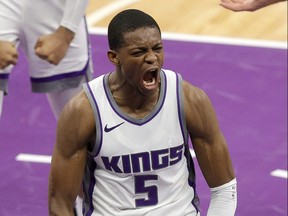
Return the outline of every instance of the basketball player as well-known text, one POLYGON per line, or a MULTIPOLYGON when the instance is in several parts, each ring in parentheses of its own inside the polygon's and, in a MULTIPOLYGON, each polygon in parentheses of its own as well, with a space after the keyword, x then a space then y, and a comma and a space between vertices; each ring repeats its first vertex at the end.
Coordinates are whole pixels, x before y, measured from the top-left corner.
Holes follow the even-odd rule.
POLYGON ((164 54, 160 28, 154 19, 142 11, 131 9, 120 12, 113 18, 108 27, 109 59, 115 67, 115 71, 101 76, 84 85, 84 90, 72 99, 65 107, 59 119, 57 133, 57 139, 53 154, 49 182, 49 215, 72 215, 74 202, 80 182, 84 178, 84 215, 104 216, 141 216, 145 215, 160 216, 164 215, 171 216, 199 216, 199 200, 196 190, 194 165, 189 151, 188 140, 189 135, 191 140, 204 176, 211 190, 211 201, 207 216, 223 215, 230 216, 235 214, 237 202, 236 181, 226 142, 218 124, 215 112, 209 99, 205 92, 182 79, 180 74, 163 68, 164 54))
POLYGON ((280 2, 286 1, 288 0, 221 0, 220 5, 223 6, 223 7, 233 11, 255 11, 267 6, 273 4, 280 2))
POLYGON ((88 4, 88 0, 77 0, 73 1, 67 0, 53 0, 45 1, 33 0, 29 1, 7 0, 0 0, 0 69, 0 116, 2 111, 3 96, 8 90, 8 79, 13 67, 17 62, 18 55, 17 48, 22 48, 27 56, 29 65, 29 72, 31 83, 32 91, 39 93, 47 93, 48 99, 53 112, 57 119, 63 107, 70 98, 80 91, 82 87, 80 84, 91 79, 92 75, 92 69, 90 59, 87 31, 84 16, 86 8, 88 4))

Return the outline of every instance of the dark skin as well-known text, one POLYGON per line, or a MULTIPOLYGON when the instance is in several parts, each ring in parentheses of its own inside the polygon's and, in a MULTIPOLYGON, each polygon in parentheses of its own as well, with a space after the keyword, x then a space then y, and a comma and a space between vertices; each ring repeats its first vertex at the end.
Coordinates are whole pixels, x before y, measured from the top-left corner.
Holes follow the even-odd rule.
MULTIPOLYGON (((135 118, 142 118, 151 112, 154 108, 159 96, 160 90, 160 73, 163 63, 164 57, 163 46, 160 33, 157 28, 141 28, 124 35, 125 44, 116 50, 108 50, 108 59, 115 65, 115 72, 111 73, 109 77, 109 83, 110 89, 116 102, 122 111, 135 118)), ((57 139, 53 154, 51 168, 49 183, 49 211, 50 215, 73 215, 73 207, 83 175, 88 143, 94 143, 95 139, 95 123, 92 109, 85 93, 82 91, 67 104, 59 119, 57 133, 57 139)), ((184 81, 183 85, 184 105, 187 126, 199 164, 209 187, 215 187, 228 182, 235 177, 226 142, 220 130, 214 110, 208 97, 203 91, 189 83, 184 81)))

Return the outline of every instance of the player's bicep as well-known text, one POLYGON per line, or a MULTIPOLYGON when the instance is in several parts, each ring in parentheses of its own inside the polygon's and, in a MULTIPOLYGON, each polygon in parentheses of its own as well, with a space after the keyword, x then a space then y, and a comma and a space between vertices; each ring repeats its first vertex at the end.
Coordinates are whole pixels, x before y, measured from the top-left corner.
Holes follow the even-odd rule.
POLYGON ((95 125, 92 111, 88 100, 86 97, 84 92, 81 93, 68 102, 64 108, 59 118, 57 129, 57 139, 56 146, 64 157, 70 157, 77 152, 87 148, 87 145, 92 136, 95 129, 95 125))
POLYGON ((193 137, 205 137, 210 135, 214 133, 218 128, 218 123, 215 111, 208 95, 202 90, 186 82, 183 86, 184 94, 184 104, 185 112, 187 127, 189 134, 193 137))
POLYGON ((89 108, 85 106, 89 103, 85 103, 86 96, 81 93, 66 104, 62 112, 58 121, 56 142, 52 158, 50 180, 52 192, 56 187, 58 192, 61 191, 65 194, 70 194, 73 198, 77 193, 77 189, 81 182, 84 170, 87 151, 87 144, 91 134, 93 124, 86 119, 91 119, 89 108))

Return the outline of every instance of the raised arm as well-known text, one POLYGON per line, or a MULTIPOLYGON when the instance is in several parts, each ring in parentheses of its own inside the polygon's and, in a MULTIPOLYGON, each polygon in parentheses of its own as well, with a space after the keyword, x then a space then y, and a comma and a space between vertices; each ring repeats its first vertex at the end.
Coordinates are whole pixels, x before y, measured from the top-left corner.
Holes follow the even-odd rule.
POLYGON ((57 131, 57 137, 52 158, 51 168, 49 180, 49 216, 64 216, 73 215, 73 208, 77 194, 78 194, 83 176, 88 144, 91 140, 95 131, 95 127, 93 113, 88 100, 84 92, 82 92, 72 99, 65 107, 59 119, 57 131))
POLYGON ((227 9, 237 12, 242 11, 255 11, 267 6, 273 4, 284 1, 288 1, 286 0, 221 0, 220 5, 227 9))
POLYGON ((211 200, 208 215, 220 215, 231 216, 235 213, 237 201, 236 186, 236 180, 226 141, 219 127, 215 112, 210 100, 205 92, 190 84, 184 83, 183 87, 184 91, 186 120, 188 129, 197 159, 202 172, 211 190, 211 200))

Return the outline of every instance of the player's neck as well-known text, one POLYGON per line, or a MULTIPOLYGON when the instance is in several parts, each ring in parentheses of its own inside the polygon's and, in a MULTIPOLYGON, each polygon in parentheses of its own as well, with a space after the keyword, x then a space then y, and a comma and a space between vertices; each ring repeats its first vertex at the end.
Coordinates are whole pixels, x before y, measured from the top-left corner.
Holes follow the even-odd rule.
POLYGON ((152 112, 156 105, 157 104, 160 92, 160 86, 159 84, 159 88, 152 92, 149 95, 145 95, 138 90, 134 87, 127 83, 127 81, 119 82, 114 82, 109 80, 109 86, 113 97, 116 103, 122 111, 135 118, 142 118, 146 116, 151 112, 152 112))

